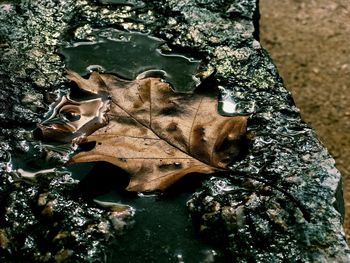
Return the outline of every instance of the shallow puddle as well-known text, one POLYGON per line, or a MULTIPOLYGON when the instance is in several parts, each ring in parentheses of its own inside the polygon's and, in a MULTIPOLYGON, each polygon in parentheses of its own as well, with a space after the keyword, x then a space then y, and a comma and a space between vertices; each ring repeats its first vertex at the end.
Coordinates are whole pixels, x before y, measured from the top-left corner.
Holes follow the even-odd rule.
POLYGON ((108 262, 152 262, 156 263, 171 262, 227 262, 227 255, 225 251, 218 246, 215 248, 201 239, 195 227, 186 207, 186 203, 196 189, 200 185, 200 181, 193 178, 184 181, 164 195, 156 194, 137 194, 128 192, 122 189, 128 183, 127 177, 113 165, 103 162, 94 164, 92 163, 78 164, 67 167, 75 179, 81 179, 85 177, 82 181, 82 192, 88 195, 100 195, 95 200, 106 203, 112 203, 131 206, 135 210, 134 223, 117 239, 109 252, 108 262), (106 191, 115 189, 107 193, 101 195, 102 191, 106 191))
MULTIPOLYGON (((124 189, 128 181, 128 177, 120 174, 114 167, 91 163, 71 166, 67 168, 75 178, 81 180, 82 194, 98 200, 128 205, 135 209, 134 224, 121 235, 115 242, 109 253, 108 262, 227 262, 226 253, 219 246, 215 248, 201 239, 190 217, 185 203, 200 186, 200 181, 194 180, 198 184, 189 186, 185 183, 169 194, 161 195, 147 195, 128 193, 124 189)), ((174 89, 181 92, 191 92, 199 81, 194 77, 198 72, 200 61, 191 59, 179 54, 161 52, 160 46, 164 44, 163 40, 138 32, 125 32, 113 29, 94 30, 87 41, 72 41, 59 51, 65 56, 66 67, 79 73, 85 75, 94 70, 116 74, 127 79, 132 79, 153 76, 158 76, 173 85, 174 89)))
POLYGON ((171 84, 176 91, 189 92, 199 83, 195 76, 198 72, 200 61, 189 58, 179 54, 171 53, 166 53, 160 50, 160 46, 164 44, 163 40, 138 32, 126 32, 113 29, 107 30, 93 30, 92 35, 93 41, 75 41, 64 47, 59 51, 65 56, 66 67, 83 75, 88 73, 93 70, 103 71, 113 73, 127 79, 132 79, 141 78, 149 76, 157 76, 162 78, 171 84))
MULTIPOLYGON (((190 198, 191 193, 180 193, 176 196, 165 198, 157 198, 157 196, 142 197, 130 200, 123 200, 123 204, 129 204, 136 208, 136 213, 134 218, 136 222, 134 227, 118 240, 117 244, 112 249, 112 255, 109 262, 187 262, 222 262, 223 255, 200 240, 194 229, 193 223, 186 208, 186 201, 190 198)), ((107 199, 118 200, 117 194, 113 199, 111 195, 107 199)))

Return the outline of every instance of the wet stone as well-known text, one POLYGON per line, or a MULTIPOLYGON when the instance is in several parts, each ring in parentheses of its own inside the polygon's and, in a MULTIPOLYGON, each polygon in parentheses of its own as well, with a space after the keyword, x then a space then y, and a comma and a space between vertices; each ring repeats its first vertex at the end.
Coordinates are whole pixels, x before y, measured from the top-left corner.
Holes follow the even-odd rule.
POLYGON ((135 0, 65 1, 44 0, 32 1, 0 1, 0 262, 100 262, 104 258, 108 262, 127 262, 131 259, 136 262, 227 262, 234 257, 237 262, 350 262, 350 253, 342 230, 343 210, 340 173, 335 169, 334 160, 316 137, 315 132, 302 121, 290 93, 286 90, 268 54, 258 43, 258 6, 255 0, 214 1, 210 0, 185 0, 139 1, 135 0), (53 101, 69 91, 69 85, 64 77, 65 68, 74 68, 84 74, 94 70, 123 74, 125 78, 134 78, 144 71, 154 74, 164 71, 163 77, 177 87, 189 90, 195 82, 191 77, 202 71, 215 72, 219 88, 219 111, 225 115, 249 115, 248 144, 245 153, 233 163, 229 174, 209 176, 197 181, 192 178, 167 194, 131 195, 122 191, 125 181, 107 175, 121 173, 99 164, 66 168, 61 166, 75 149, 69 145, 60 145, 41 142, 34 138, 32 132, 38 123, 48 117, 53 101), (94 202, 95 198, 113 203, 113 209, 94 202), (141 47, 136 57, 129 57, 134 45, 141 47), (141 50, 152 48, 152 56, 147 62, 147 53, 141 50), (98 179, 90 181, 92 174, 98 175, 98 179), (117 59, 129 56, 127 61, 117 59))

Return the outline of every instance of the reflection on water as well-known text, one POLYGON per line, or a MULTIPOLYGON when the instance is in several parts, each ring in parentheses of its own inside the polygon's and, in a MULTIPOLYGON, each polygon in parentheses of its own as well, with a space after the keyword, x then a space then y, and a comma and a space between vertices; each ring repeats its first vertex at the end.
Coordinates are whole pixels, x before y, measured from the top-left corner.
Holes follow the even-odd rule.
POLYGON ((254 101, 250 101, 246 99, 243 93, 233 91, 228 89, 221 86, 219 86, 220 94, 218 108, 220 115, 231 116, 248 115, 253 113, 255 110, 255 103, 254 101))
POLYGON ((40 170, 36 172, 27 171, 20 168, 16 170, 23 178, 28 179, 34 179, 37 175, 42 174, 50 173, 54 173, 56 170, 55 168, 49 169, 40 170))
POLYGON ((135 32, 126 32, 112 29, 93 30, 91 38, 95 41, 76 41, 69 44, 60 51, 65 57, 66 67, 77 72, 82 75, 86 74, 91 70, 96 70, 111 72, 127 79, 134 79, 141 76, 143 77, 150 76, 157 76, 161 77, 173 85, 175 90, 183 92, 190 92, 199 83, 195 77, 201 61, 191 59, 179 54, 168 53, 164 53, 160 48, 164 41, 146 34, 135 32))

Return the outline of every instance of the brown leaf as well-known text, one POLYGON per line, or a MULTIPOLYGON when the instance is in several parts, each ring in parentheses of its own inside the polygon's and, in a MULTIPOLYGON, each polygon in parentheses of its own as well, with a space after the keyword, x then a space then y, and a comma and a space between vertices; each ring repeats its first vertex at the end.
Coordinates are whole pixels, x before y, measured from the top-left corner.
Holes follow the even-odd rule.
POLYGON ((75 163, 99 161, 107 161, 127 171, 132 176, 127 191, 144 191, 163 190, 187 174, 192 173, 210 173, 227 169, 227 165, 240 152, 240 143, 246 131, 246 117, 228 117, 219 115, 217 111, 217 99, 214 92, 200 90, 193 94, 174 93, 170 85, 157 78, 150 77, 132 81, 124 80, 110 74, 100 74, 95 72, 90 75, 88 80, 73 72, 68 72, 67 78, 76 83, 80 89, 96 94, 96 98, 80 102, 67 98, 59 103, 56 112, 60 114, 70 112, 81 118, 64 123, 47 125, 43 123, 40 127, 44 138, 55 137, 55 132, 60 132, 60 140, 78 143, 89 142, 96 142, 96 146, 91 150, 78 153, 68 163, 75 163))

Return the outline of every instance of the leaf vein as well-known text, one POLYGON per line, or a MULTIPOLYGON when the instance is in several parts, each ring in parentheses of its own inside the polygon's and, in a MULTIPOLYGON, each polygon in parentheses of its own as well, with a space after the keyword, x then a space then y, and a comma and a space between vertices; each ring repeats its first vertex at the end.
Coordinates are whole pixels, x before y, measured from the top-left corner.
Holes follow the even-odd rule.
POLYGON ((159 138, 143 137, 138 136, 124 135, 112 133, 108 133, 110 134, 104 135, 104 137, 113 137, 113 138, 117 136, 122 137, 132 138, 139 139, 152 140, 156 140, 161 141, 161 139, 159 138))
POLYGON ((201 98, 201 99, 198 106, 194 117, 192 122, 190 131, 188 140, 189 148, 189 154, 192 154, 191 147, 191 140, 192 136, 191 136, 192 134, 195 122, 197 116, 201 105, 203 100, 203 98, 201 98))

